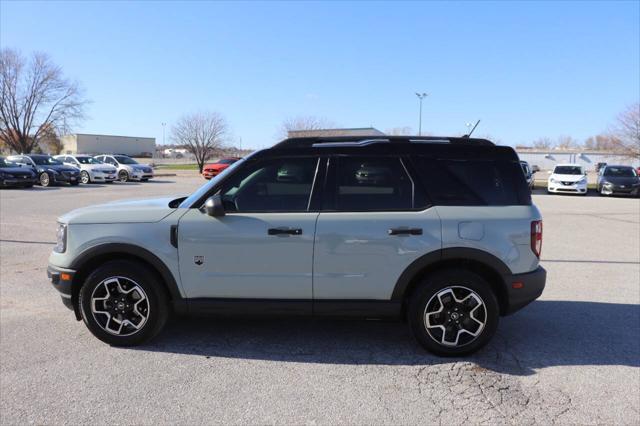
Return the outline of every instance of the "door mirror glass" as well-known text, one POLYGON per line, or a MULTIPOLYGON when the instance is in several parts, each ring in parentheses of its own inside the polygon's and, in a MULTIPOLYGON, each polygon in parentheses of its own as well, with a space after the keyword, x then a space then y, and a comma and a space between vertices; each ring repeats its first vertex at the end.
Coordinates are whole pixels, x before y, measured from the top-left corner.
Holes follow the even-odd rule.
POLYGON ((206 214, 212 217, 220 217, 225 215, 225 212, 222 201, 222 197, 219 195, 214 195, 205 201, 204 209, 206 214))

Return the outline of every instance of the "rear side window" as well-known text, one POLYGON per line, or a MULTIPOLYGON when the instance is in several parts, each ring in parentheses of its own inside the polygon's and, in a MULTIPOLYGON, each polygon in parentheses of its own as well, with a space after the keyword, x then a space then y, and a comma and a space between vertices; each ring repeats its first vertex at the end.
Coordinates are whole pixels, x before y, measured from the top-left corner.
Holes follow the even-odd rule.
POLYGON ((414 184, 398 157, 335 157, 335 183, 331 210, 344 211, 382 211, 409 210, 413 208, 415 193, 414 184))
POLYGON ((439 160, 423 158, 418 158, 417 167, 432 202, 437 205, 486 206, 513 205, 531 205, 531 199, 520 162, 485 160, 439 160))

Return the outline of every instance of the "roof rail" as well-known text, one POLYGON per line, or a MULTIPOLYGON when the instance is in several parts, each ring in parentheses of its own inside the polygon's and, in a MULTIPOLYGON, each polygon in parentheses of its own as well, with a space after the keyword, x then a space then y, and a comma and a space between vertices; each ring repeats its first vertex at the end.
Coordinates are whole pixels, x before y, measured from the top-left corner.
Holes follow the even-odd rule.
POLYGON ((341 136, 333 137, 329 136, 319 137, 307 137, 289 138, 282 141, 273 146, 273 148, 280 149, 284 148, 323 147, 359 147, 382 143, 414 143, 437 144, 458 144, 488 146, 495 146, 490 140, 465 137, 444 137, 422 136, 383 136, 372 135, 370 136, 341 136))

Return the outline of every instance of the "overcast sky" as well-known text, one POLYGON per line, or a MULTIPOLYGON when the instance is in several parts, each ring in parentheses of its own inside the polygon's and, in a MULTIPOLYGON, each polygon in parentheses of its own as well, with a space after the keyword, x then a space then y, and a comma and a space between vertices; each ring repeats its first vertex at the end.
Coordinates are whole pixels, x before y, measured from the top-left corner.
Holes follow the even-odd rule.
POLYGON ((162 143, 162 121, 167 123, 167 143, 171 126, 182 114, 202 110, 218 111, 226 117, 236 138, 241 137, 243 147, 265 147, 274 143, 282 120, 303 114, 324 117, 343 127, 373 126, 381 130, 409 126, 418 131, 418 102, 415 91, 430 93, 424 104, 423 130, 434 135, 463 134, 466 122, 482 119, 477 135, 490 135, 504 144, 528 143, 539 137, 569 135, 582 139, 605 130, 619 111, 640 98, 640 2, 595 2, 381 3, 320 3, 92 2, 0 2, 0 42, 3 47, 17 48, 26 54, 35 51, 46 51, 67 75, 81 82, 90 101, 89 119, 77 128, 77 132, 155 137, 162 143))

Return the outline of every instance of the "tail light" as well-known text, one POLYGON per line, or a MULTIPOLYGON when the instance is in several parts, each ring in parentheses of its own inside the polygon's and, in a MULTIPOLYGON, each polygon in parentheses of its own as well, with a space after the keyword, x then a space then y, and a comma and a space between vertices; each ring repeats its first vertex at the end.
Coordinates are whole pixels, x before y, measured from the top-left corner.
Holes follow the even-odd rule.
POLYGON ((541 220, 536 221, 531 221, 531 249, 536 256, 540 259, 542 244, 542 239, 543 225, 541 220))

